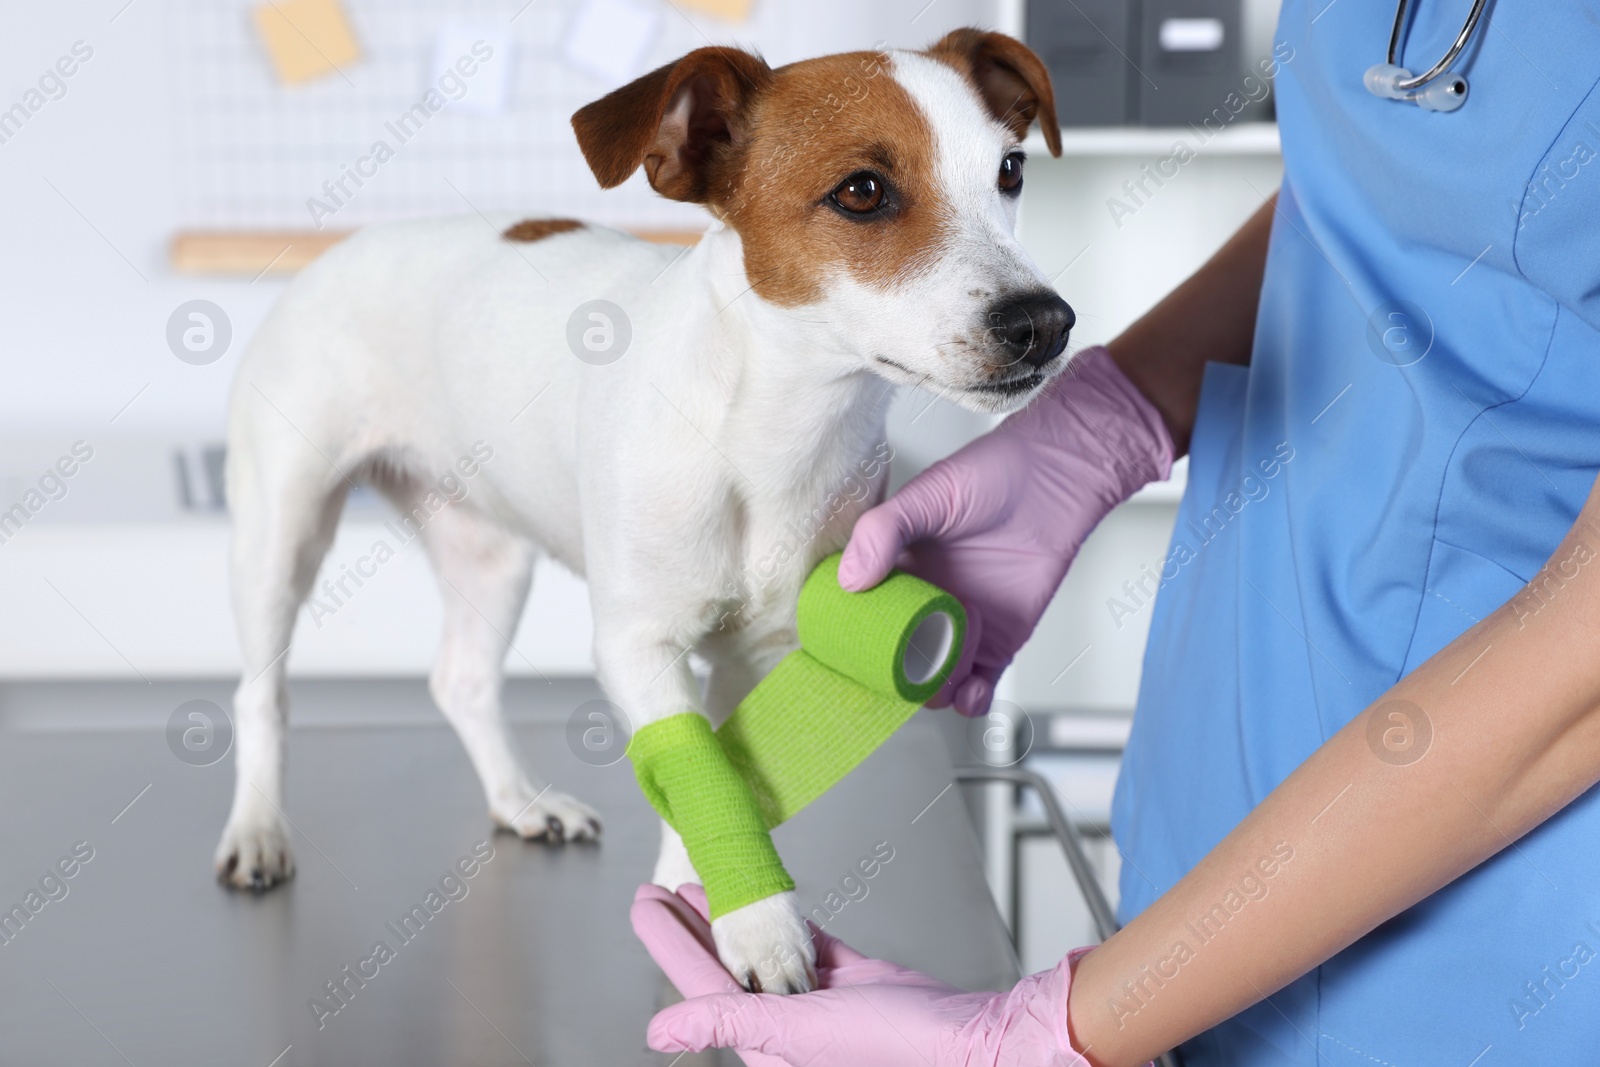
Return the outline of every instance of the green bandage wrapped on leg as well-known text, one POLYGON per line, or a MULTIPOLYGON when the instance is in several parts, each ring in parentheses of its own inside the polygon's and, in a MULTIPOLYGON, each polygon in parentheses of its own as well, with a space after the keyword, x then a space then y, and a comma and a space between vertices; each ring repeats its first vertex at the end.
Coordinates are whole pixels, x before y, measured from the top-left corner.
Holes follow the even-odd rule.
POLYGON ((704 884, 713 919, 751 903, 795 888, 773 845, 761 811, 750 788, 728 758, 706 719, 697 713, 683 713, 650 724, 635 732, 628 749, 641 789, 662 818, 682 836, 689 856, 704 884))
POLYGON ((715 734, 706 719, 694 712, 675 715, 640 728, 627 748, 642 790, 657 812, 680 834, 705 888, 713 918, 794 887, 772 844, 769 832, 836 784, 883 743, 939 690, 958 662, 965 637, 966 615, 953 595, 898 571, 869 592, 847 593, 838 585, 838 553, 822 561, 807 579, 798 604, 799 649, 787 656, 746 698, 715 734))
POLYGON ((789 655, 743 701, 716 734, 732 764, 751 786, 767 826, 776 827, 832 787, 896 732, 947 680, 962 655, 967 617, 956 598, 928 582, 898 571, 868 592, 843 591, 837 578, 840 553, 822 560, 807 579, 799 598, 797 626, 802 647, 789 655))

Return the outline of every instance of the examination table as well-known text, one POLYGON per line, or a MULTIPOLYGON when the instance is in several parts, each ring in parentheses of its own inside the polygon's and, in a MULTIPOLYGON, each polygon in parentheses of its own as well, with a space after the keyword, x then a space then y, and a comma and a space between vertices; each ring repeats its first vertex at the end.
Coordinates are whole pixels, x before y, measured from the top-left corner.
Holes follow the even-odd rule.
MULTIPOLYGON (((299 1067, 314 1065, 610 1067, 738 1063, 731 1052, 674 1058, 647 1051, 643 1034, 652 1012, 677 998, 631 933, 627 917, 633 891, 651 872, 659 832, 626 761, 590 767, 570 751, 564 722, 516 727, 531 766, 604 813, 602 842, 551 847, 492 832, 476 777, 450 728, 436 725, 298 727, 290 731, 286 808, 299 871, 290 883, 261 895, 228 891, 212 876, 211 857, 232 797, 232 758, 197 767, 177 759, 160 729, 7 729, 0 742, 0 902, 10 920, 0 924, 0 1065, 299 1067), (476 848, 490 860, 465 864, 473 876, 440 881, 476 848)), ((1016 978, 1015 956, 982 875, 979 846, 931 713, 924 712, 835 789, 774 834, 805 906, 851 944, 972 989, 1004 989, 1016 978)))

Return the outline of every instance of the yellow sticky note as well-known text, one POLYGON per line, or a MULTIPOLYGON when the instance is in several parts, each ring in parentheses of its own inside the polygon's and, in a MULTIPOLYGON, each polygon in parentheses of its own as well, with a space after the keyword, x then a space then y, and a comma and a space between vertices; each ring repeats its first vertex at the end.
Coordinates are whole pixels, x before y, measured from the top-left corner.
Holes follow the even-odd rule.
POLYGON ((355 62, 361 54, 349 22, 338 0, 270 0, 254 9, 254 15, 260 35, 281 81, 286 85, 300 84, 355 62))
POLYGON ((743 21, 749 16, 753 0, 675 0, 679 6, 731 21, 743 21))

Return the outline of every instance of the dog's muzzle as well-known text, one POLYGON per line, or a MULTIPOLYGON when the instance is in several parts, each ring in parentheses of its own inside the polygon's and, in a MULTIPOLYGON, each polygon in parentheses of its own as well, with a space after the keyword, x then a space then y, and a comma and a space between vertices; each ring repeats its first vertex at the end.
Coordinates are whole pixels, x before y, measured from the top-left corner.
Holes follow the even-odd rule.
POLYGON ((1075 323, 1075 314, 1069 305, 1054 291, 1041 290, 999 302, 988 310, 986 337, 993 357, 1003 368, 1021 364, 1035 371, 1040 370, 1059 357, 1065 349, 1071 329, 1075 323))

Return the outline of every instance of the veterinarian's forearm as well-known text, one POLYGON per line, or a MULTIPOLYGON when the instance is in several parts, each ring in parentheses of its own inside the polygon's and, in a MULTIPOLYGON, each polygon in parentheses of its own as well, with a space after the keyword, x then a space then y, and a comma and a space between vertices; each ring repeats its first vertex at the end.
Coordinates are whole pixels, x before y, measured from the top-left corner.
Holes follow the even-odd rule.
POLYGON ((1261 1000, 1377 926, 1503 849, 1564 807, 1600 777, 1600 493, 1598 488, 1561 547, 1525 591, 1409 675, 1308 759, 1183 880, 1078 966, 1069 1015, 1075 1038, 1099 1067, 1131 1067, 1261 1000))
POLYGON ((1161 412, 1179 456, 1187 452, 1205 362, 1249 363, 1270 231, 1277 198, 1275 193, 1206 264, 1107 346, 1120 368, 1161 412))

